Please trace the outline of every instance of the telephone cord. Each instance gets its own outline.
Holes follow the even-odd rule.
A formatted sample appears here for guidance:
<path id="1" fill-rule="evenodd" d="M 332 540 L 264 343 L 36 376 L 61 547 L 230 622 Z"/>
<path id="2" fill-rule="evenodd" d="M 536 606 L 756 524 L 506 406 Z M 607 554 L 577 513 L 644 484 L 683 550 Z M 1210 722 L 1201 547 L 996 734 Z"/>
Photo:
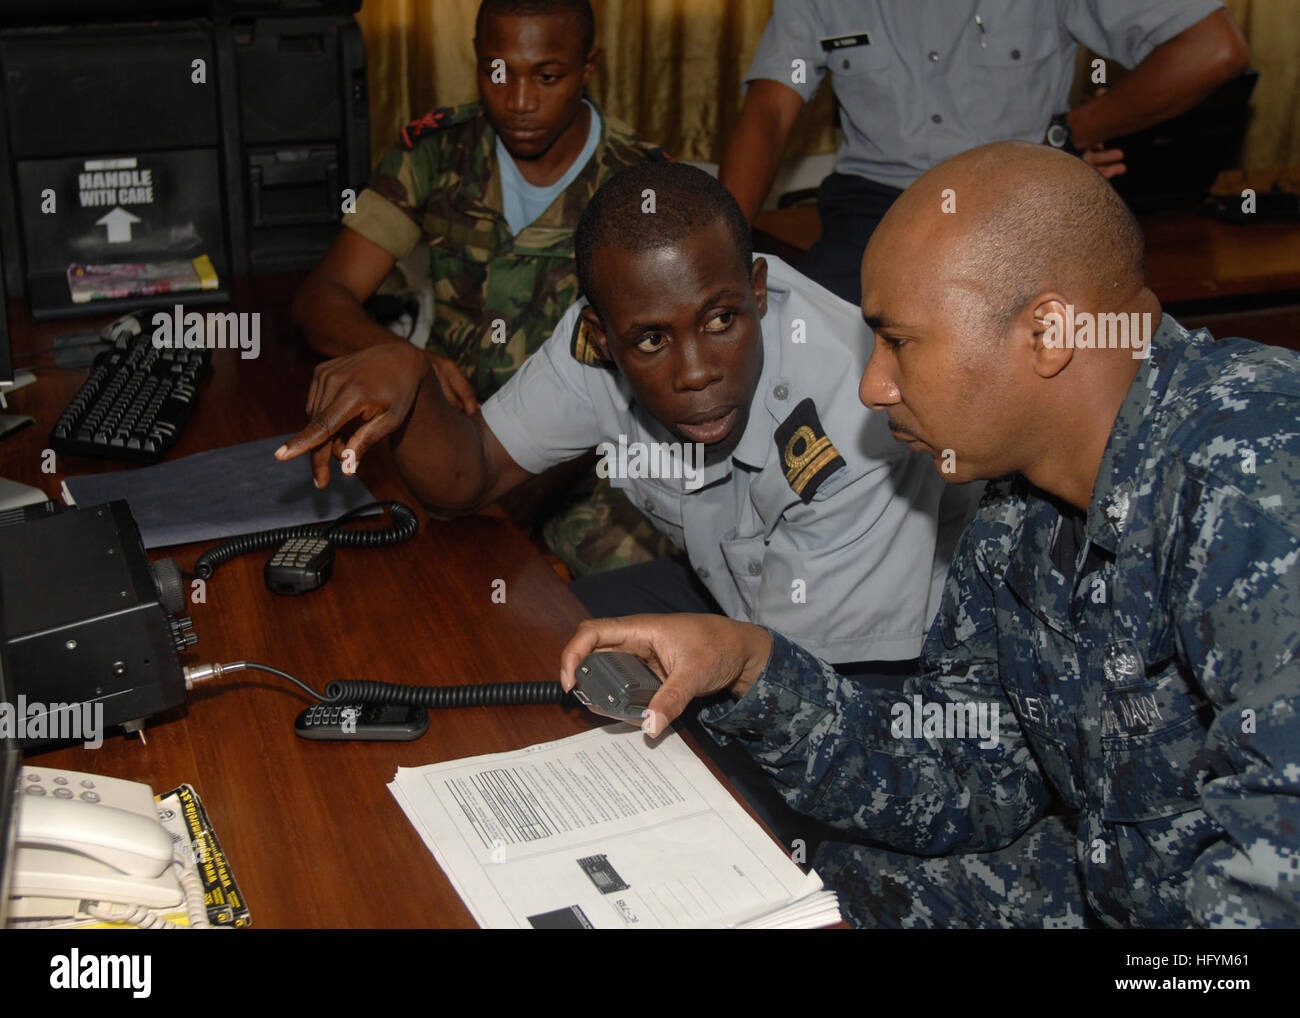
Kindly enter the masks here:
<path id="1" fill-rule="evenodd" d="M 166 919 L 155 910 L 143 905 L 97 901 L 86 901 L 85 906 L 86 913 L 102 920 L 132 925 L 142 929 L 174 930 L 179 929 L 210 929 L 211 925 L 207 911 L 204 888 L 198 874 L 181 860 L 179 846 L 175 846 L 176 851 L 171 866 L 182 892 L 188 920 L 188 927 Z"/>
<path id="2" fill-rule="evenodd" d="M 278 545 L 291 538 L 306 537 L 322 537 L 335 547 L 351 547 L 372 548 L 392 546 L 410 539 L 418 531 L 418 518 L 410 507 L 399 501 L 386 501 L 366 504 L 348 512 L 326 525 L 304 525 L 279 528 L 231 538 L 201 554 L 195 562 L 193 575 L 200 579 L 209 579 L 217 567 L 234 557 Z M 366 511 L 375 507 L 387 509 L 393 522 L 383 529 L 342 529 L 342 524 L 351 521 Z"/>
<path id="3" fill-rule="evenodd" d="M 449 686 L 414 686 L 363 680 L 330 681 L 323 694 L 318 692 L 290 673 L 258 662 L 241 661 L 229 663 L 186 667 L 184 671 L 187 690 L 197 683 L 229 672 L 247 669 L 264 671 L 286 679 L 322 703 L 374 703 L 444 709 L 481 706 L 513 706 L 531 704 L 576 704 L 558 681 L 505 682 Z"/>

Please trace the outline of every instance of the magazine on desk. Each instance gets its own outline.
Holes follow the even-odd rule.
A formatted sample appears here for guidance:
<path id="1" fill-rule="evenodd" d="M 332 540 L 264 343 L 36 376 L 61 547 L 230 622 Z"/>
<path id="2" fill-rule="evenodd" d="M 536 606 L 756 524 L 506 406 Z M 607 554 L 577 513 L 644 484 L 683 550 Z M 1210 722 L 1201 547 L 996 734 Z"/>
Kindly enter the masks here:
<path id="1" fill-rule="evenodd" d="M 486 928 L 816 928 L 841 922 L 836 901 L 814 872 L 804 873 L 743 809 L 674 731 L 652 741 L 631 725 L 615 725 L 513 752 L 487 755 L 416 768 L 401 768 L 388 786 L 479 925 Z"/>
<path id="2" fill-rule="evenodd" d="M 219 280 L 211 259 L 204 253 L 196 258 L 147 263 L 85 264 L 73 263 L 68 266 L 67 277 L 70 295 L 75 304 L 95 301 L 175 292 L 179 293 L 218 289 Z"/>

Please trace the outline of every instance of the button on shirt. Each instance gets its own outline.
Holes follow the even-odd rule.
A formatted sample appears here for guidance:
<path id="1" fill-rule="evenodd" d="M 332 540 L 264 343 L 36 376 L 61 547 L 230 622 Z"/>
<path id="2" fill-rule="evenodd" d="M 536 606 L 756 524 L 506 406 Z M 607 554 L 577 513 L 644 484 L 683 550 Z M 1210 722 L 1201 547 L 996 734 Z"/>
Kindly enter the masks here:
<path id="1" fill-rule="evenodd" d="M 768 255 L 768 311 L 762 322 L 764 364 L 744 434 L 730 458 L 704 467 L 696 488 L 688 487 L 687 478 L 611 476 L 658 529 L 687 551 L 692 566 L 727 615 L 784 631 L 830 661 L 897 660 L 916 656 L 937 606 L 951 549 L 978 500 L 980 485 L 947 486 L 939 476 L 932 457 L 909 450 L 890 436 L 886 414 L 866 411 L 856 392 L 873 339 L 858 310 Z M 485 421 L 516 463 L 535 474 L 602 444 L 666 443 L 678 441 L 634 401 L 629 385 L 615 370 L 583 364 L 571 353 L 571 340 L 583 303 L 569 310 L 541 350 L 482 408 Z M 806 505 L 790 484 L 775 433 L 805 399 L 811 399 L 822 428 L 846 464 L 823 479 Z"/>
<path id="2" fill-rule="evenodd" d="M 1049 810 L 1064 805 L 1077 816 L 1078 871 L 1088 902 L 1103 920 L 1115 926 L 1290 926 L 1300 923 L 1300 387 L 1300 357 L 1287 350 L 1185 330 L 1165 315 L 1111 430 L 1087 514 L 1069 512 L 1020 477 L 992 484 L 955 554 L 941 612 L 926 641 L 920 677 L 908 680 L 906 695 L 862 690 L 779 637 L 765 672 L 735 705 L 712 709 L 705 719 L 720 731 L 745 739 L 794 807 L 895 848 L 925 855 L 989 851 L 1014 841 Z M 895 738 L 890 723 L 896 701 L 914 697 L 928 704 L 993 708 L 999 721 L 996 746 L 972 738 Z"/>
<path id="3" fill-rule="evenodd" d="M 835 169 L 903 189 L 927 169 L 963 151 L 998 140 L 1042 141 L 1052 115 L 1067 111 L 1079 43 L 1130 68 L 1141 62 L 1153 49 L 1223 6 L 1216 0 L 776 0 L 746 80 L 771 79 L 795 89 L 807 102 L 829 71 L 840 108 L 844 136 Z"/>

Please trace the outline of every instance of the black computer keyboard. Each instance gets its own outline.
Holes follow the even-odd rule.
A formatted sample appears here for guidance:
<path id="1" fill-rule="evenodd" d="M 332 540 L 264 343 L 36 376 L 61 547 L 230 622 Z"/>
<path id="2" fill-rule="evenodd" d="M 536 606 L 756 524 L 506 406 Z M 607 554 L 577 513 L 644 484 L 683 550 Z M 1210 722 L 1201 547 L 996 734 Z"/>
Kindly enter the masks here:
<path id="1" fill-rule="evenodd" d="M 155 349 L 148 331 L 132 336 L 119 334 L 111 347 L 96 357 L 89 377 L 61 415 L 50 434 L 50 447 L 60 453 L 152 463 L 158 461 L 174 446 L 190 416 L 198 394 L 197 380 L 211 358 L 208 349 Z"/>

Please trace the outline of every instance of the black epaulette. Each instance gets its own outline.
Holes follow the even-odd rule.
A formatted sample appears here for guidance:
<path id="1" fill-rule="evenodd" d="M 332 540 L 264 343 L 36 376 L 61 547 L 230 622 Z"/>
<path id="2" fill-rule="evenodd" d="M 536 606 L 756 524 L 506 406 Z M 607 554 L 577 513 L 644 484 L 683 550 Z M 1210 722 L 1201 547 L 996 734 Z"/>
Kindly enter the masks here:
<path id="1" fill-rule="evenodd" d="M 404 148 L 411 150 L 420 138 L 430 133 L 452 125 L 457 107 L 445 106 L 431 111 L 407 124 L 401 131 L 401 142 Z"/>
<path id="2" fill-rule="evenodd" d="M 590 326 L 580 314 L 574 327 L 571 339 L 571 354 L 576 360 L 585 365 L 613 370 L 615 365 L 601 354 L 600 348 L 591 337 Z"/>
<path id="3" fill-rule="evenodd" d="M 804 504 L 810 503 L 822 483 L 846 463 L 823 429 L 812 399 L 804 398 L 775 430 L 775 440 L 787 481 Z"/>

